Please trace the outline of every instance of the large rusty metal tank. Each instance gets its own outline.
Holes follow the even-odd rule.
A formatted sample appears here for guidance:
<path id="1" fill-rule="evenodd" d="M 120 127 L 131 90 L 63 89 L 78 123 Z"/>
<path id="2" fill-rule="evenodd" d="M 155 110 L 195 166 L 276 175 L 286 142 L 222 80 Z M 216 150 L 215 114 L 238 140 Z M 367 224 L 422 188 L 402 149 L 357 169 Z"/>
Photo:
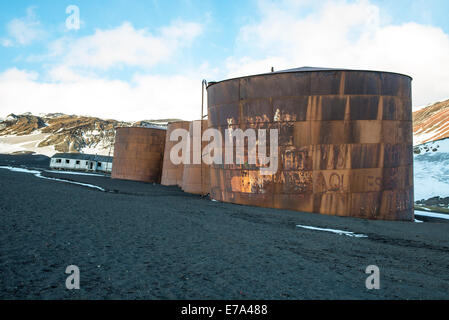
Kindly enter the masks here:
<path id="1" fill-rule="evenodd" d="M 182 183 L 182 189 L 186 192 L 196 194 L 206 195 L 210 193 L 210 166 L 201 161 L 201 164 L 195 164 L 193 154 L 195 152 L 200 153 L 200 160 L 202 160 L 201 153 L 204 148 L 207 144 L 207 142 L 202 142 L 201 138 L 204 132 L 208 127 L 208 120 L 197 120 L 190 123 L 189 132 L 191 149 L 190 147 L 188 156 L 189 160 L 189 164 L 184 164 L 184 167 Z M 193 141 L 195 140 L 198 142 L 199 150 L 195 150 Z M 195 132 L 194 127 L 196 125 L 198 129 Z"/>
<path id="2" fill-rule="evenodd" d="M 117 179 L 122 179 L 139 181 L 160 183 L 164 151 L 166 130 L 162 129 L 138 127 L 121 127 L 116 129 L 116 136 L 115 140 L 113 164 L 111 177 Z"/>
<path id="3" fill-rule="evenodd" d="M 211 168 L 211 197 L 216 200 L 241 204 L 294 210 L 332 215 L 357 217 L 371 219 L 412 221 L 414 217 L 413 208 L 413 171 L 411 77 L 404 75 L 386 72 L 311 68 L 297 68 L 283 71 L 226 80 L 208 85 L 208 104 L 209 126 L 220 130 L 225 136 L 225 129 L 277 129 L 279 133 L 278 144 L 278 171 L 271 175 L 260 175 L 260 166 L 213 164 Z"/>
<path id="4" fill-rule="evenodd" d="M 170 122 L 167 127 L 167 130 L 165 140 L 165 148 L 163 164 L 161 183 L 162 185 L 171 186 L 176 185 L 182 188 L 182 182 L 184 167 L 183 163 L 175 165 L 171 162 L 170 157 L 170 152 L 173 146 L 179 142 L 177 141 L 170 141 L 170 136 L 173 131 L 177 129 L 184 129 L 188 131 L 191 121 L 177 121 L 175 122 Z"/>

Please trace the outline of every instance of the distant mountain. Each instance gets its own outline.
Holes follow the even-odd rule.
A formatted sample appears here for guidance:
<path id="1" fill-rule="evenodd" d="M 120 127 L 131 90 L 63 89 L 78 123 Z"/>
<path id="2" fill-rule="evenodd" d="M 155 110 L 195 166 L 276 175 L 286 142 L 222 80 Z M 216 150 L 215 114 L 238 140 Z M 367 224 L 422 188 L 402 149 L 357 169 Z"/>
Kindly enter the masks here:
<path id="1" fill-rule="evenodd" d="M 135 122 L 128 122 L 92 117 L 69 115 L 58 113 L 39 115 L 38 116 L 28 113 L 19 115 L 11 114 L 4 119 L 0 121 L 0 153 L 19 153 L 34 152 L 48 155 L 50 156 L 57 152 L 74 152 L 93 153 L 107 155 L 112 155 L 115 136 L 115 128 L 127 126 L 150 127 L 165 127 L 168 122 L 178 120 L 176 119 L 146 120 Z"/>
<path id="2" fill-rule="evenodd" d="M 415 145 L 447 138 L 449 137 L 449 100 L 439 102 L 419 110 L 413 113 L 413 123 L 414 143 Z"/>
<path id="3" fill-rule="evenodd" d="M 59 152 L 79 152 L 105 154 L 113 154 L 113 146 L 116 127 L 129 126 L 165 126 L 168 122 L 180 119 L 173 119 L 144 120 L 136 122 L 128 122 L 92 117 L 72 115 L 57 113 L 33 115 L 29 113 L 19 115 L 11 114 L 0 120 L 0 153 L 13 153 L 29 151 L 49 155 Z M 414 145 L 440 140 L 449 137 L 449 99 L 426 107 L 413 113 L 413 123 Z"/>

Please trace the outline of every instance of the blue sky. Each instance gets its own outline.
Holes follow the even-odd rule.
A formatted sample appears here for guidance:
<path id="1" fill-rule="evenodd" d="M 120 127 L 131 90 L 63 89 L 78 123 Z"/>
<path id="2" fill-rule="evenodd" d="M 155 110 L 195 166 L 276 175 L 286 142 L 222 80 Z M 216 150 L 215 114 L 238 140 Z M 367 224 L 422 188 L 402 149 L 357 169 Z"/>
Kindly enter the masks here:
<path id="1" fill-rule="evenodd" d="M 210 0 L 150 1 L 137 0 L 35 1 L 0 1 L 0 118 L 11 112 L 60 112 L 92 115 L 127 120 L 173 117 L 195 119 L 201 98 L 199 89 L 202 79 L 219 80 L 229 77 L 266 72 L 273 66 L 277 69 L 289 68 L 307 65 L 317 66 L 387 70 L 410 74 L 414 79 L 414 106 L 418 107 L 449 97 L 449 21 L 447 17 L 449 2 L 444 0 L 417 1 L 395 0 L 350 0 L 328 1 L 294 0 L 272 1 L 267 0 L 227 1 Z M 65 11 L 70 4 L 80 8 L 81 26 L 79 30 L 68 30 L 64 22 L 68 16 Z"/>
<path id="2" fill-rule="evenodd" d="M 185 0 L 177 1 L 110 0 L 68 1 L 43 0 L 45 1 L 16 1 L 12 3 L 0 2 L 0 24 L 1 28 L 0 38 L 8 38 L 6 24 L 17 17 L 25 17 L 27 8 L 32 8 L 46 33 L 43 40 L 25 47 L 21 46 L 13 47 L 0 52 L 0 71 L 14 66 L 21 68 L 31 68 L 42 71 L 42 65 L 27 62 L 25 58 L 31 54 L 39 54 L 44 53 L 49 43 L 63 36 L 80 37 L 90 35 L 97 29 L 108 29 L 116 27 L 126 21 L 131 23 L 137 29 L 147 29 L 154 32 L 160 27 L 177 20 L 190 21 L 201 23 L 205 25 L 205 32 L 197 38 L 194 45 L 182 51 L 182 63 L 173 62 L 169 64 L 154 67 L 153 71 L 165 73 L 173 72 L 178 68 L 194 68 L 206 58 L 215 64 L 232 53 L 235 39 L 239 31 L 239 27 L 252 19 L 251 12 L 256 12 L 257 3 L 249 1 L 189 1 Z M 81 30 L 69 31 L 64 26 L 66 17 L 65 10 L 67 6 L 74 4 L 80 8 L 80 15 L 83 22 Z M 130 78 L 130 73 L 126 70 L 122 71 L 119 77 Z"/>

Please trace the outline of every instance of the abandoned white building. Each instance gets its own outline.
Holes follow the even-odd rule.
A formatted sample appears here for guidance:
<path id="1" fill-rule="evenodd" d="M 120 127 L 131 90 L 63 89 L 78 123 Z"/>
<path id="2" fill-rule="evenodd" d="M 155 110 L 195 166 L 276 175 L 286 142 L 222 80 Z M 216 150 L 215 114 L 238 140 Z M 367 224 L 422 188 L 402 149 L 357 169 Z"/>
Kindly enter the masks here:
<path id="1" fill-rule="evenodd" d="M 50 168 L 54 169 L 63 170 L 91 171 L 96 172 L 102 172 L 109 173 L 112 171 L 112 167 L 113 157 L 100 155 L 96 155 L 76 153 L 57 153 L 51 157 L 50 164 Z"/>

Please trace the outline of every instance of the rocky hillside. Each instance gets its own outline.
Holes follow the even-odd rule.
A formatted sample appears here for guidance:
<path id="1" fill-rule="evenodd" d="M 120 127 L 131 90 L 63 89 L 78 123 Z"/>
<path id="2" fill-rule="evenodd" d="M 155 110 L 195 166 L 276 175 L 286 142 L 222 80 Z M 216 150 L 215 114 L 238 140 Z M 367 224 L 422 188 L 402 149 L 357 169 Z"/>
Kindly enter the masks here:
<path id="1" fill-rule="evenodd" d="M 10 114 L 4 119 L 0 119 L 0 153 L 16 153 L 33 152 L 51 155 L 57 152 L 78 152 L 104 154 L 113 154 L 114 135 L 116 127 L 127 126 L 141 126 L 145 127 L 157 125 L 166 125 L 166 123 L 177 119 L 146 120 L 135 122 L 127 122 L 83 116 L 69 115 L 59 113 L 40 115 L 33 115 L 28 113 L 20 115 Z M 414 130 L 414 144 L 418 145 L 443 139 L 449 137 L 449 99 L 426 107 L 413 113 Z M 415 153 L 419 153 L 419 149 L 415 148 Z"/>
<path id="2" fill-rule="evenodd" d="M 414 133 L 414 144 L 416 145 L 449 137 L 449 100 L 436 103 L 430 106 L 424 108 L 413 113 L 413 117 L 414 125 L 413 129 Z"/>
<path id="3" fill-rule="evenodd" d="M 116 127 L 129 126 L 141 126 L 145 127 L 158 126 L 165 126 L 167 122 L 176 119 L 147 120 L 136 122 L 125 122 L 113 120 L 106 120 L 93 117 L 59 114 L 49 114 L 36 116 L 28 113 L 28 114 L 17 115 L 11 114 L 4 119 L 0 121 L 0 153 L 14 153 L 35 152 L 50 155 L 57 152 L 78 152 L 104 154 L 113 154 L 113 147 Z"/>

